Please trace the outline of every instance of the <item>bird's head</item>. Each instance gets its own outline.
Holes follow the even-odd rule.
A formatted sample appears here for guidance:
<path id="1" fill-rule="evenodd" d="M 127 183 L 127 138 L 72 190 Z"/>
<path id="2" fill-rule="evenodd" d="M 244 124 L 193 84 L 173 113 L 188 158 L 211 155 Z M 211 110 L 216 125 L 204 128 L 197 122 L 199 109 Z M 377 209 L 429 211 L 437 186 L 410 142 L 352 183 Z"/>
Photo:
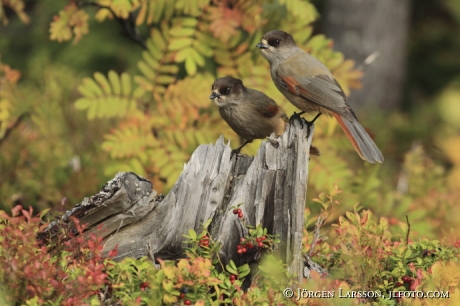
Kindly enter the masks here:
<path id="1" fill-rule="evenodd" d="M 232 104 L 237 104 L 239 100 L 244 94 L 246 90 L 241 80 L 231 77 L 224 77 L 222 78 L 216 79 L 212 86 L 212 92 L 209 98 L 213 100 L 216 105 L 220 107 Z"/>
<path id="2" fill-rule="evenodd" d="M 262 55 L 271 63 L 276 60 L 282 60 L 290 56 L 292 52 L 297 51 L 297 46 L 293 38 L 290 34 L 283 31 L 278 30 L 274 30 L 264 34 L 262 38 L 260 43 L 255 46 L 262 50 L 261 51 Z"/>

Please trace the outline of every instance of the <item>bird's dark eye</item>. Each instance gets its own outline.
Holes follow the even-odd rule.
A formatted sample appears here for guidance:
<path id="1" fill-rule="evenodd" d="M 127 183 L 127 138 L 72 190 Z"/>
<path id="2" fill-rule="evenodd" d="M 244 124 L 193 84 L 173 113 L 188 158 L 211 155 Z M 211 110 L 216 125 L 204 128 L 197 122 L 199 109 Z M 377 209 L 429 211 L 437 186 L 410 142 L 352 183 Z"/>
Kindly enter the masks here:
<path id="1" fill-rule="evenodd" d="M 268 41 L 269 45 L 275 47 L 279 45 L 280 43 L 280 39 L 272 39 L 274 38 L 271 39 Z"/>
<path id="2" fill-rule="evenodd" d="M 225 91 L 226 94 L 229 94 L 231 90 L 231 87 L 227 87 Z"/>

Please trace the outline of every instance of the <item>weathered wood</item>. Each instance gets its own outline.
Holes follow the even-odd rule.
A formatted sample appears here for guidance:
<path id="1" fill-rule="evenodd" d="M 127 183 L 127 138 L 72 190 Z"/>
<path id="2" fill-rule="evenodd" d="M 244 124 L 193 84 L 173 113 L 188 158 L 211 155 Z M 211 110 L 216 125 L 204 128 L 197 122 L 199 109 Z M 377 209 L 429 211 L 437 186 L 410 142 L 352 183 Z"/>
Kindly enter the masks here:
<path id="1" fill-rule="evenodd" d="M 222 137 L 213 145 L 200 145 L 193 154 L 176 183 L 166 196 L 157 196 L 150 182 L 132 173 L 119 173 L 114 179 L 107 183 L 99 193 L 89 198 L 64 215 L 59 222 L 69 222 L 71 216 L 75 216 L 83 223 L 88 223 L 89 227 L 85 234 L 96 233 L 104 238 L 104 253 L 118 246 L 117 261 L 127 257 L 153 256 L 157 258 L 170 259 L 184 256 L 184 236 L 189 229 L 202 230 L 202 225 L 207 219 L 212 219 L 209 229 L 212 239 L 222 244 L 220 255 L 223 261 L 227 262 L 232 259 L 239 265 L 253 261 L 257 252 L 253 250 L 242 255 L 237 254 L 236 247 L 240 239 L 248 234 L 247 229 L 230 208 L 242 203 L 241 207 L 246 223 L 254 226 L 261 224 L 272 234 L 278 234 L 281 243 L 279 251 L 288 264 L 291 272 L 303 277 L 305 264 L 301 252 L 302 247 L 303 217 L 307 189 L 309 150 L 313 133 L 313 126 L 308 140 L 306 128 L 301 129 L 297 123 L 288 127 L 285 133 L 277 139 L 280 145 L 276 150 L 267 140 L 263 142 L 255 157 L 250 157 L 243 155 L 230 159 L 231 150 Z M 59 223 L 52 223 L 50 229 L 54 228 Z"/>

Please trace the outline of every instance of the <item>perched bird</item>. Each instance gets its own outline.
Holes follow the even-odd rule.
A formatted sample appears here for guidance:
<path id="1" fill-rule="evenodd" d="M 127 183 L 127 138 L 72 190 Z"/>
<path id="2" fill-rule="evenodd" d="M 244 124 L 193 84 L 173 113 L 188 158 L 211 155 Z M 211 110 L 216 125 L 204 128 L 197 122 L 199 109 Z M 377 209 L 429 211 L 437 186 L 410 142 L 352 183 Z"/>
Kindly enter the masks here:
<path id="1" fill-rule="evenodd" d="M 276 30 L 265 33 L 257 47 L 261 49 L 261 53 L 268 61 L 270 65 L 271 76 L 276 86 L 290 102 L 303 112 L 296 114 L 290 119 L 299 118 L 302 113 L 317 111 L 317 116 L 308 124 L 311 125 L 323 112 L 335 117 L 351 142 L 354 148 L 361 158 L 371 163 L 383 162 L 384 158 L 381 152 L 368 134 L 358 121 L 356 116 L 347 101 L 344 92 L 329 70 L 318 60 L 297 46 L 292 36 L 286 32 Z"/>
<path id="2" fill-rule="evenodd" d="M 227 123 L 238 135 L 246 140 L 240 147 L 232 151 L 232 156 L 239 153 L 244 146 L 256 139 L 261 139 L 265 138 L 275 147 L 279 146 L 277 141 L 268 137 L 274 132 L 278 137 L 284 133 L 288 119 L 286 115 L 274 101 L 262 92 L 245 87 L 241 80 L 231 77 L 224 77 L 216 80 L 212 86 L 212 93 L 210 97 L 219 108 L 220 115 Z M 312 146 L 310 154 L 315 155 L 319 155 L 319 151 L 316 147 Z"/>

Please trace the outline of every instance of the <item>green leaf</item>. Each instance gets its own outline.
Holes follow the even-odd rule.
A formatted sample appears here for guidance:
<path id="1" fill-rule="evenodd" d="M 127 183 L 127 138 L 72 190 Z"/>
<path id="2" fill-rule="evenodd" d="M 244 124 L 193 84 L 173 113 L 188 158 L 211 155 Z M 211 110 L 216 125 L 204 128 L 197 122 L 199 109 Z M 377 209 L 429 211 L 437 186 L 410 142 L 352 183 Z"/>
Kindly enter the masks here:
<path id="1" fill-rule="evenodd" d="M 121 74 L 121 81 L 122 87 L 121 85 L 122 93 L 125 96 L 129 96 L 131 93 L 132 88 L 131 85 L 131 78 L 129 74 L 125 72 Z"/>
<path id="2" fill-rule="evenodd" d="M 195 31 L 195 29 L 193 28 L 174 28 L 170 30 L 170 35 L 174 37 L 188 37 L 193 35 Z"/>
<path id="3" fill-rule="evenodd" d="M 120 80 L 117 73 L 115 71 L 111 70 L 108 73 L 108 78 L 110 82 L 112 88 L 115 95 L 119 95 L 121 92 Z"/>
<path id="4" fill-rule="evenodd" d="M 87 109 L 91 105 L 91 101 L 89 99 L 83 98 L 81 98 L 77 100 L 74 105 L 76 109 L 83 110 Z"/>
<path id="5" fill-rule="evenodd" d="M 110 94 L 112 93 L 110 84 L 109 83 L 107 79 L 103 74 L 99 72 L 95 72 L 94 74 L 94 78 L 101 86 L 105 94 Z"/>
<path id="6" fill-rule="evenodd" d="M 189 54 L 189 48 L 185 48 L 179 51 L 175 54 L 174 60 L 176 63 L 180 63 L 184 61 L 187 57 Z"/>
<path id="7" fill-rule="evenodd" d="M 205 63 L 205 62 L 204 58 L 195 50 L 196 49 L 190 48 L 190 54 L 194 61 L 198 66 L 203 67 Z"/>
<path id="8" fill-rule="evenodd" d="M 190 46 L 192 42 L 192 38 L 175 38 L 170 41 L 170 43 L 168 47 L 168 49 L 172 51 L 176 51 L 184 48 L 185 47 Z"/>
<path id="9" fill-rule="evenodd" d="M 138 67 L 139 69 L 145 77 L 146 76 L 148 79 L 153 80 L 155 78 L 155 74 L 153 70 L 148 67 L 144 62 L 140 61 L 139 63 L 138 61 Z"/>
<path id="10" fill-rule="evenodd" d="M 195 75 L 197 70 L 197 67 L 193 59 L 190 55 L 188 55 L 185 61 L 185 68 L 187 72 L 188 75 Z"/>
<path id="11" fill-rule="evenodd" d="M 196 240 L 197 238 L 197 234 L 193 229 L 189 229 L 189 236 L 191 240 Z"/>

